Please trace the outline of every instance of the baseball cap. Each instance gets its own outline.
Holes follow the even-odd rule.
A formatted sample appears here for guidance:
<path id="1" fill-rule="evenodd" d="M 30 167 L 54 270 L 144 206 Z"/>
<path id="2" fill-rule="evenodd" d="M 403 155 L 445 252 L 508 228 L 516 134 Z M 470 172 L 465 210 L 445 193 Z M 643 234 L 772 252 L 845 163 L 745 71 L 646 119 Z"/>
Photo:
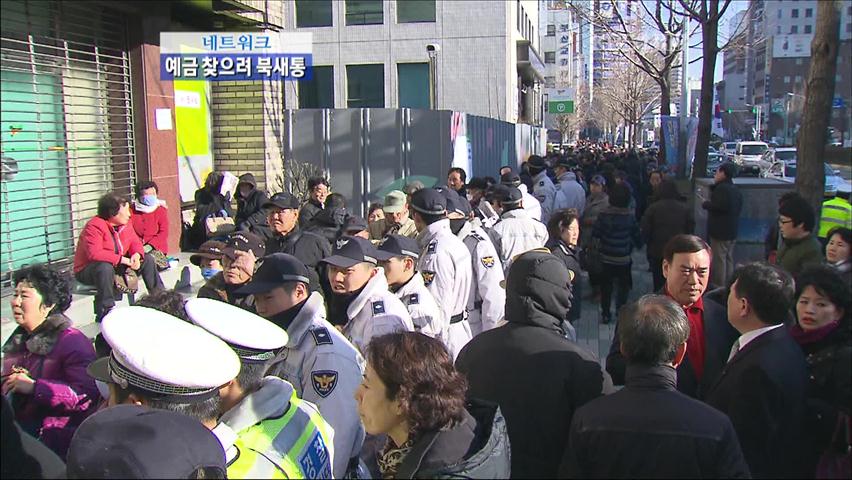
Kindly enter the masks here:
<path id="1" fill-rule="evenodd" d="M 215 435 L 197 420 L 184 414 L 137 405 L 125 404 L 104 409 L 91 415 L 78 427 L 72 440 L 67 455 L 67 478 L 94 478 L 101 479 L 124 478 L 195 478 L 194 473 L 199 469 L 219 470 L 219 475 L 209 475 L 213 478 L 224 478 L 226 470 L 224 450 Z"/>
<path id="2" fill-rule="evenodd" d="M 573 167 L 575 162 L 566 157 L 560 157 L 555 166 L 561 167 L 569 170 Z"/>
<path id="3" fill-rule="evenodd" d="M 345 236 L 341 236 L 335 243 L 332 251 L 332 255 L 320 261 L 320 263 L 326 263 L 341 268 L 348 268 L 363 262 L 377 264 L 377 250 L 370 241 L 359 237 Z"/>
<path id="4" fill-rule="evenodd" d="M 428 215 L 443 215 L 447 213 L 447 204 L 445 195 L 433 188 L 424 188 L 416 192 L 412 195 L 411 208 L 417 212 Z"/>
<path id="5" fill-rule="evenodd" d="M 264 257 L 252 278 L 247 284 L 237 289 L 235 293 L 239 295 L 248 295 L 268 292 L 279 286 L 284 282 L 290 282 L 295 281 L 310 285 L 310 276 L 307 268 L 303 262 L 294 256 L 282 253 L 275 253 Z"/>
<path id="6" fill-rule="evenodd" d="M 190 256 L 190 262 L 199 267 L 202 259 L 212 259 L 221 260 L 223 256 L 223 252 L 226 246 L 224 242 L 213 240 L 205 241 L 194 254 Z"/>
<path id="7" fill-rule="evenodd" d="M 501 185 L 509 186 L 512 187 L 517 187 L 522 183 L 518 174 L 510 171 L 502 175 L 500 181 Z"/>
<path id="8" fill-rule="evenodd" d="M 274 207 L 282 209 L 300 209 L 300 201 L 293 195 L 286 192 L 281 192 L 275 194 L 263 204 L 262 208 L 269 208 Z"/>
<path id="9" fill-rule="evenodd" d="M 223 255 L 233 259 L 236 251 L 250 251 L 254 254 L 255 258 L 259 259 L 265 255 L 265 244 L 261 238 L 251 233 L 244 231 L 239 231 L 229 235 L 225 242 L 225 246 L 223 250 Z"/>
<path id="10" fill-rule="evenodd" d="M 368 229 L 368 224 L 364 218 L 356 215 L 349 215 L 346 219 L 344 224 L 342 230 L 344 234 L 357 233 Z"/>
<path id="11" fill-rule="evenodd" d="M 530 167 L 538 169 L 543 169 L 547 167 L 546 163 L 544 158 L 538 155 L 531 155 L 528 159 L 528 163 Z"/>
<path id="12" fill-rule="evenodd" d="M 419 259 L 420 253 L 420 249 L 417 241 L 412 238 L 399 235 L 388 235 L 378 244 L 378 259 L 384 261 L 396 257 L 407 256 L 415 259 Z"/>
<path id="13" fill-rule="evenodd" d="M 606 186 L 606 180 L 604 176 L 597 174 L 599 175 L 595 175 L 591 178 L 590 183 L 597 184 L 602 186 Z"/>
<path id="14" fill-rule="evenodd" d="M 495 199 L 500 202 L 507 205 L 518 205 L 522 200 L 522 193 L 518 188 L 501 185 L 495 188 Z"/>
<path id="15" fill-rule="evenodd" d="M 383 211 L 387 213 L 397 213 L 403 210 L 407 201 L 407 197 L 405 193 L 399 190 L 393 190 L 384 197 L 384 202 Z"/>

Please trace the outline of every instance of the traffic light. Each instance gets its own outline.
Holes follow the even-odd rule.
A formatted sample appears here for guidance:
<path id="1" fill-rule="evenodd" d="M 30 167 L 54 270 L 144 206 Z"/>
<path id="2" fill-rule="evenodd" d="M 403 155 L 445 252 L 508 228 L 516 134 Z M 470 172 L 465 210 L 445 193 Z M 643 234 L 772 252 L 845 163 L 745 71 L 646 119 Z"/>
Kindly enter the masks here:
<path id="1" fill-rule="evenodd" d="M 757 108 L 755 107 L 752 108 L 752 113 L 756 114 L 757 112 Z"/>
<path id="2" fill-rule="evenodd" d="M 730 114 L 734 113 L 733 112 L 733 109 L 729 108 L 728 110 L 727 108 L 727 113 Z"/>

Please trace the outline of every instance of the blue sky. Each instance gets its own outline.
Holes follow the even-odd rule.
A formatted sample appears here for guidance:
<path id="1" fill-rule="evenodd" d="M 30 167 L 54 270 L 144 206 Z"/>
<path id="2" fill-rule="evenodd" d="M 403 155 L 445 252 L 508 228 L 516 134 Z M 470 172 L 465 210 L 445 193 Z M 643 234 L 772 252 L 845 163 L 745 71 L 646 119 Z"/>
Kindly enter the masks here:
<path id="1" fill-rule="evenodd" d="M 727 37 L 730 22 L 736 14 L 736 13 L 747 9 L 749 2 L 746 0 L 734 0 L 726 11 L 720 23 L 720 42 L 722 36 Z M 688 72 L 689 78 L 697 79 L 701 78 L 702 69 L 701 60 L 692 64 L 688 68 Z M 720 53 L 717 58 L 716 65 L 714 82 L 722 81 L 723 63 L 723 54 Z M 690 60 L 698 58 L 702 55 L 701 46 L 689 50 Z M 690 42 L 690 46 L 700 41 L 700 30 Z"/>

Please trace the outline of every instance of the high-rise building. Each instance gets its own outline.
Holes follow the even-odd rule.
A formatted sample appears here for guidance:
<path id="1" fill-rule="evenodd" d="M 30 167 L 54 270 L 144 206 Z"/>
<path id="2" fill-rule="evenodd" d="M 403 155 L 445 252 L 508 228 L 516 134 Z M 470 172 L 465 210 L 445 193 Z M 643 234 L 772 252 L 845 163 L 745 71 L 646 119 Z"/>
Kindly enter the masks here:
<path id="1" fill-rule="evenodd" d="M 437 67 L 435 78 L 437 97 L 431 106 L 519 123 L 541 124 L 543 111 L 544 62 L 539 52 L 539 0 L 492 1 L 484 0 L 455 1 L 439 0 L 410 2 L 386 0 L 364 0 L 356 2 L 329 0 L 298 1 L 286 0 L 285 31 L 313 32 L 314 79 L 286 89 L 286 101 L 289 108 L 405 107 L 430 108 L 430 57 L 426 47 L 432 45 Z"/>

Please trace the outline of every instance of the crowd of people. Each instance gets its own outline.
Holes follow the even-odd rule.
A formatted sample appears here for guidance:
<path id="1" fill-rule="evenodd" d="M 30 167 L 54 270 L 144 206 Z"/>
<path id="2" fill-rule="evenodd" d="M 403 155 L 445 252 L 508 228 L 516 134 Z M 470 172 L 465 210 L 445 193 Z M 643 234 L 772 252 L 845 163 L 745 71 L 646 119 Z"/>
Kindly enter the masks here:
<path id="1" fill-rule="evenodd" d="M 532 157 L 518 169 L 504 167 L 492 177 L 468 177 L 462 168 L 449 169 L 446 184 L 429 188 L 415 181 L 369 206 L 366 219 L 355 215 L 326 178 L 310 178 L 306 200 L 285 191 L 266 196 L 250 173 L 238 178 L 235 212 L 222 174 L 212 172 L 196 195 L 194 220 L 181 239 L 205 281 L 193 299 L 165 288 L 158 272 L 168 267 L 168 221 L 155 182 L 140 181 L 133 200 L 114 193 L 104 195 L 78 241 L 72 276 L 49 265 L 33 265 L 15 273 L 12 309 L 18 327 L 3 347 L 3 475 L 51 478 L 329 478 L 778 477 L 849 478 L 852 347 L 850 332 L 850 214 L 839 197 L 826 200 L 835 208 L 819 219 L 805 199 L 793 192 L 779 199 L 777 230 L 769 233 L 765 261 L 736 265 L 733 256 L 743 201 L 733 164 L 719 166 L 710 195 L 698 207 L 708 210 L 707 239 L 696 236 L 693 212 L 675 180 L 647 154 L 582 143 L 568 152 Z M 597 299 L 602 325 L 616 320 L 613 343 L 604 363 L 575 341 L 583 302 Z M 93 343 L 67 317 L 73 280 L 95 288 L 94 317 L 101 331 Z M 140 275 L 148 293 L 133 306 L 115 308 L 119 295 L 135 291 Z M 629 302 L 636 274 L 650 276 L 654 290 Z M 644 246 L 650 272 L 636 272 L 632 258 Z"/>

